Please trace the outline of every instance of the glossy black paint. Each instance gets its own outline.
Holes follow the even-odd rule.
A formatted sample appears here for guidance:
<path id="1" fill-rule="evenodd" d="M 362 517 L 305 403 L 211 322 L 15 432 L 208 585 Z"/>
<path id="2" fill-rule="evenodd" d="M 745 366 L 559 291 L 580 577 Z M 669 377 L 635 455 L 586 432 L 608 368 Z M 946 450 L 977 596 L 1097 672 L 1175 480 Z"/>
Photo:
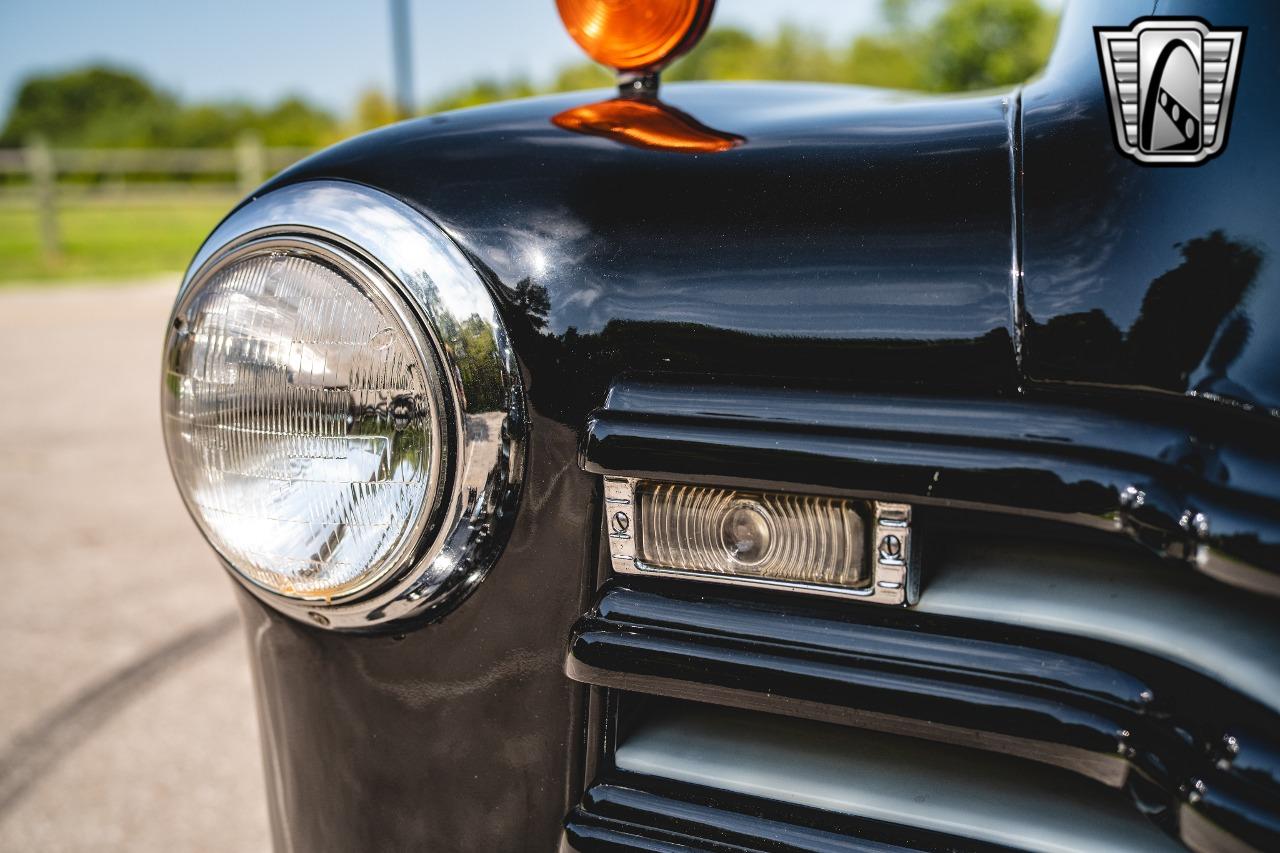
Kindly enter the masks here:
<path id="1" fill-rule="evenodd" d="M 1280 844 L 1280 776 L 1274 714 L 1206 678 L 1141 653 L 1108 644 L 905 611 L 792 601 L 742 592 L 721 592 L 648 578 L 607 584 L 596 606 L 576 625 L 565 668 L 570 677 L 599 686 L 733 706 L 960 744 L 1054 764 L 1126 790 L 1174 835 L 1179 829 L 1173 821 L 1189 780 L 1201 779 L 1216 798 L 1189 803 L 1259 850 Z M 1221 749 L 1227 732 L 1250 744 L 1253 763 L 1238 764 Z"/>
<path id="2" fill-rule="evenodd" d="M 1009 295 L 1008 103 L 998 96 L 902 105 L 884 94 L 833 87 L 672 86 L 664 96 L 697 119 L 747 139 L 731 151 L 696 157 L 641 150 L 558 129 L 550 119 L 570 106 L 599 99 L 599 93 L 541 99 L 396 125 L 321 153 L 279 177 L 271 186 L 323 177 L 359 181 L 402 197 L 440 223 L 472 259 L 498 300 L 522 371 L 530 414 L 530 446 L 523 498 L 509 545 L 485 582 L 453 613 L 402 638 L 323 635 L 246 602 L 244 608 L 258 670 L 277 841 L 283 849 L 361 849 L 370 839 L 387 848 L 502 849 L 514 838 L 531 850 L 553 846 L 580 791 L 585 748 L 583 691 L 561 673 L 565 643 L 597 574 L 597 482 L 575 464 L 582 427 L 620 372 L 639 369 L 749 375 L 772 382 L 848 385 L 851 357 L 888 384 L 902 377 L 989 394 L 1008 393 L 1015 387 Z M 321 782 L 340 768 L 344 777 L 332 787 Z"/>
<path id="3" fill-rule="evenodd" d="M 1025 370 L 1031 386 L 1062 383 L 1193 396 L 1251 407 L 1274 416 L 1280 408 L 1280 359 L 1276 359 L 1280 294 L 1280 192 L 1280 163 L 1275 156 L 1276 98 L 1280 77 L 1275 51 L 1280 34 L 1280 8 L 1270 2 L 1160 2 L 1068 6 L 1061 27 L 1074 34 L 1090 25 L 1125 26 L 1142 15 L 1205 17 L 1211 25 L 1248 27 L 1226 151 L 1202 165 L 1182 168 L 1144 166 L 1116 154 L 1094 46 L 1086 39 L 1063 38 L 1048 70 L 1023 91 L 1022 141 L 1024 170 Z"/>
<path id="4" fill-rule="evenodd" d="M 553 116 L 608 95 L 598 92 L 545 98 L 421 119 L 353 139 L 289 169 L 262 190 L 311 179 L 353 180 L 398 196 L 440 224 L 475 264 L 500 305 L 528 393 L 530 446 L 524 494 L 507 550 L 474 594 L 440 622 L 397 634 L 354 636 L 321 631 L 281 617 L 246 595 L 240 596 L 256 673 L 276 844 L 280 850 L 425 849 L 549 849 L 560 839 L 564 817 L 579 800 L 605 722 L 561 670 L 571 627 L 588 606 L 604 563 L 598 536 L 599 479 L 576 464 L 585 424 L 621 375 L 631 372 L 788 390 L 793 433 L 829 447 L 850 441 L 832 437 L 808 391 L 958 397 L 998 421 L 1012 417 L 995 404 L 1022 395 L 1052 402 L 1069 391 L 1092 410 L 1175 428 L 1183 421 L 1208 434 L 1274 436 L 1280 395 L 1277 331 L 1275 127 L 1276 64 L 1256 60 L 1277 42 L 1271 6 L 1195 7 L 1214 23 L 1249 25 L 1250 39 L 1228 152 L 1203 168 L 1145 170 L 1117 155 L 1110 142 L 1090 27 L 1125 23 L 1152 10 L 1146 2 L 1069 8 L 1055 65 L 1023 93 L 911 101 L 876 91 L 820 86 L 698 85 L 664 87 L 662 99 L 697 121 L 745 140 L 732 150 L 697 156 L 641 149 L 557 128 Z M 995 476 L 986 456 L 964 460 L 953 472 L 987 497 L 1006 489 L 1035 500 L 1042 484 L 1068 512 L 1104 512 L 1122 478 L 1098 479 L 1076 460 L 1038 480 L 1016 465 Z M 1197 473 L 1207 497 L 1278 494 L 1272 472 L 1227 460 L 1225 490 L 1220 468 Z M 827 473 L 744 443 L 739 458 L 762 482 L 832 484 Z M 1268 537 L 1251 502 L 1239 515 L 1238 534 Z M 1265 776 L 1275 771 L 1266 751 L 1236 758 Z M 911 453 L 934 442 L 916 435 L 902 444 Z M 953 436 L 969 423 L 954 409 Z"/>
<path id="5" fill-rule="evenodd" d="M 645 150 L 562 130 L 550 120 L 564 109 L 597 99 L 600 93 L 557 96 L 427 119 L 372 133 L 302 163 L 280 178 L 281 183 L 335 175 L 399 194 L 434 217 L 481 268 L 506 306 L 518 353 L 528 362 L 554 358 L 576 381 L 556 394 L 579 415 L 601 402 L 611 379 L 626 369 L 762 376 L 814 384 L 851 384 L 850 363 L 859 363 L 857 382 L 951 384 L 992 393 L 1012 390 L 1015 384 L 1010 305 L 1010 103 L 1002 96 L 901 103 L 898 96 L 846 87 L 743 85 L 690 85 L 664 87 L 663 99 L 703 123 L 746 139 L 732 150 L 698 156 Z"/>
<path id="6" fill-rule="evenodd" d="M 943 834 L 871 820 L 860 820 L 814 809 L 786 806 L 760 799 L 614 771 L 607 781 L 592 786 L 567 820 L 561 853 L 610 853 L 626 851 L 670 851 L 698 849 L 768 853 L 798 853 L 802 851 L 848 851 L 852 853 L 884 853 L 901 850 L 995 851 L 1010 849 Z"/>
<path id="7" fill-rule="evenodd" d="M 591 417 L 581 457 L 584 468 L 596 474 L 717 483 L 745 483 L 908 500 L 917 506 L 967 507 L 1016 515 L 1031 514 L 1126 535 L 1167 556 L 1187 560 L 1222 580 L 1268 595 L 1280 595 L 1280 468 L 1273 450 L 1274 437 L 1245 418 L 1224 423 L 1159 420 L 1152 411 L 1143 418 L 1084 407 L 1028 401 L 782 390 L 720 383 L 662 382 L 632 378 L 613 385 L 605 406 Z M 1209 519 L 1204 530 L 1189 523 L 1198 512 Z"/>
<path id="8" fill-rule="evenodd" d="M 1142 692 L 1155 693 L 1146 683 L 1114 668 L 1067 655 L 882 623 L 850 621 L 837 612 L 786 604 L 764 607 L 749 601 L 695 597 L 678 589 L 664 593 L 641 582 L 607 586 L 595 608 L 575 625 L 565 669 L 570 678 L 599 686 L 706 701 L 961 743 L 983 743 L 993 749 L 1065 766 L 1116 786 L 1126 770 L 1117 755 L 1126 740 L 1118 735 L 1143 711 Z M 973 737 L 976 731 L 1005 738 Z"/>

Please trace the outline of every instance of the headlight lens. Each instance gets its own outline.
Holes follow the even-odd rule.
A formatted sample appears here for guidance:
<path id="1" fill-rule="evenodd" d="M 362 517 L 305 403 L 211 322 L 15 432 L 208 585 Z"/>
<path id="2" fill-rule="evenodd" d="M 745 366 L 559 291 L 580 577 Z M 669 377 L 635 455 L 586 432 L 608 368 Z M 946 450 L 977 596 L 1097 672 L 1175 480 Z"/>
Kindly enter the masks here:
<path id="1" fill-rule="evenodd" d="M 176 480 L 189 509 L 215 548 L 243 576 L 275 593 L 303 600 L 327 601 L 367 588 L 408 562 L 438 506 L 446 441 L 437 357 L 398 295 L 375 269 L 335 248 L 302 240 L 264 239 L 207 264 L 190 283 L 176 311 L 166 345 L 164 431 Z"/>

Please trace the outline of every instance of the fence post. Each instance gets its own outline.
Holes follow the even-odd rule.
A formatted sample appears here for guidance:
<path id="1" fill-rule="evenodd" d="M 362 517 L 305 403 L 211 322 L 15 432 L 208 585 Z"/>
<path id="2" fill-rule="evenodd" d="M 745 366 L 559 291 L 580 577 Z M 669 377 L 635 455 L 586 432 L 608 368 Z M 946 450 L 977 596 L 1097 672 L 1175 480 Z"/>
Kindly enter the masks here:
<path id="1" fill-rule="evenodd" d="M 41 246 L 46 260 L 55 260 L 60 257 L 61 251 L 57 219 L 56 192 L 57 171 L 53 155 L 46 141 L 40 137 L 32 137 L 25 150 L 27 168 L 31 178 L 37 206 Z"/>
<path id="2" fill-rule="evenodd" d="M 248 132 L 241 135 L 237 141 L 236 152 L 237 181 L 242 194 L 247 195 L 259 186 L 265 178 L 266 164 L 265 151 L 260 137 L 256 133 Z"/>

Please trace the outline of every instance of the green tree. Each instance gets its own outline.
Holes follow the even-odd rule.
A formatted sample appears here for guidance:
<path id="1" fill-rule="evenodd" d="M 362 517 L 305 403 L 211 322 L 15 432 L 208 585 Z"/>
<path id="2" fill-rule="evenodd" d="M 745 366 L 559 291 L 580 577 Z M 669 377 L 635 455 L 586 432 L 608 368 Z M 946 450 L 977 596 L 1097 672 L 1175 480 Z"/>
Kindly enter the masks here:
<path id="1" fill-rule="evenodd" d="M 765 79 L 763 57 L 765 48 L 750 33 L 730 27 L 712 29 L 690 53 L 678 61 L 666 75 L 669 80 L 740 80 Z"/>
<path id="2" fill-rule="evenodd" d="M 247 106 L 230 104 L 197 104 L 176 112 L 168 126 L 157 130 L 151 136 L 148 144 L 201 147 L 214 147 L 228 144 L 253 123 L 253 113 Z"/>
<path id="3" fill-rule="evenodd" d="M 0 138 L 0 146 L 22 146 L 30 136 L 40 135 L 55 145 L 97 147 L 161 146 L 192 147 L 232 145 L 244 132 L 253 132 L 270 145 L 316 146 L 334 135 L 335 117 L 297 97 L 287 97 L 264 109 L 237 102 L 180 105 L 176 98 L 154 87 L 137 74 L 105 67 L 93 67 L 60 73 L 30 77 L 20 88 Z"/>
<path id="4" fill-rule="evenodd" d="M 933 22 L 923 34 L 922 43 L 924 54 L 920 58 L 925 88 L 936 91 L 959 91 L 1009 85 L 1025 80 L 1041 68 L 1049 53 L 1056 32 L 1057 20 L 1032 0 L 954 0 Z"/>
<path id="5" fill-rule="evenodd" d="M 552 91 L 562 92 L 615 86 L 614 76 L 602 67 L 592 62 L 583 62 L 562 67 L 557 73 L 551 87 Z"/>
<path id="6" fill-rule="evenodd" d="M 304 147 L 316 145 L 337 123 L 331 114 L 308 103 L 300 97 L 293 96 L 284 98 L 268 109 L 253 115 L 245 129 L 256 130 L 267 145 Z"/>
<path id="7" fill-rule="evenodd" d="M 765 74 L 762 79 L 775 80 L 818 82 L 842 82 L 840 63 L 836 60 L 820 33 L 804 30 L 792 24 L 784 24 L 773 39 L 767 45 L 764 57 Z"/>
<path id="8" fill-rule="evenodd" d="M 924 90 L 929 88 L 919 56 L 919 49 L 900 36 L 868 36 L 857 37 L 851 46 L 844 70 L 846 82 L 862 85 L 889 88 Z"/>
<path id="9" fill-rule="evenodd" d="M 787 24 L 767 39 L 733 27 L 716 28 L 665 73 L 666 80 L 786 80 L 848 83 L 946 93 L 1015 84 L 1035 73 L 1046 60 L 1056 30 L 1056 17 L 1031 0 L 881 0 L 882 27 L 876 32 L 859 35 L 845 46 L 831 46 L 822 34 Z M 332 115 L 294 96 L 265 108 L 238 102 L 182 104 L 135 73 L 108 67 L 92 67 L 27 79 L 20 88 L 0 137 L 1 146 L 19 146 L 36 134 L 59 146 L 230 146 L 248 130 L 270 145 L 320 146 L 345 134 L 387 124 L 396 113 L 380 92 L 364 93 L 350 122 L 339 124 Z M 524 76 L 478 80 L 443 94 L 427 105 L 427 112 L 455 109 L 553 91 L 571 91 L 612 86 L 612 74 L 591 62 L 581 62 L 562 67 L 548 83 L 539 86 Z"/>
<path id="10" fill-rule="evenodd" d="M 953 92 L 1012 85 L 1028 78 L 1042 66 L 1051 48 L 1058 19 L 1033 0 L 951 0 L 943 4 L 926 0 L 881 0 L 881 31 L 856 36 L 846 49 L 832 48 L 821 34 L 784 24 L 773 37 L 762 39 L 740 29 L 724 27 L 711 30 L 694 50 L 663 74 L 666 80 L 781 80 L 852 83 L 889 88 L 937 92 Z"/>
<path id="11" fill-rule="evenodd" d="M 464 108 L 499 101 L 532 96 L 540 92 L 526 77 L 518 76 L 504 80 L 493 78 L 483 79 L 457 88 L 432 101 L 427 107 L 427 112 L 431 113 Z"/>
<path id="12" fill-rule="evenodd" d="M 29 78 L 20 86 L 0 139 L 0 144 L 8 146 L 22 145 L 29 136 L 41 135 L 56 144 L 70 145 L 111 144 L 137 144 L 171 120 L 178 107 L 172 98 L 156 90 L 137 74 L 108 67 L 91 67 L 62 73 Z"/>
<path id="13" fill-rule="evenodd" d="M 357 133 L 393 123 L 399 119 L 398 109 L 389 97 L 379 89 L 369 89 L 362 93 L 357 102 L 352 122 L 351 130 Z"/>

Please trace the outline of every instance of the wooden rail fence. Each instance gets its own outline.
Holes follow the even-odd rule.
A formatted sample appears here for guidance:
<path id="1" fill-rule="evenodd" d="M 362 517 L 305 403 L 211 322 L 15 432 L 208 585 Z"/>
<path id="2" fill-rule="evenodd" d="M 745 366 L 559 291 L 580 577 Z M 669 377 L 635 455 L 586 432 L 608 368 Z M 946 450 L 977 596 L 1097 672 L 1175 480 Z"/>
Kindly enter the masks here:
<path id="1" fill-rule="evenodd" d="M 247 194 L 267 177 L 311 153 L 309 148 L 265 147 L 256 136 L 245 136 L 233 148 L 201 148 L 179 149 L 150 148 L 120 149 L 52 148 L 37 139 L 21 149 L 0 149 L 0 175 L 6 182 L 25 177 L 30 185 L 38 216 L 41 247 L 47 256 L 56 258 L 60 252 L 58 201 L 60 180 L 71 176 L 88 177 L 103 176 L 122 179 L 126 176 L 141 176 L 153 184 L 159 178 L 177 182 L 197 177 L 225 176 L 233 179 L 240 193 Z"/>

